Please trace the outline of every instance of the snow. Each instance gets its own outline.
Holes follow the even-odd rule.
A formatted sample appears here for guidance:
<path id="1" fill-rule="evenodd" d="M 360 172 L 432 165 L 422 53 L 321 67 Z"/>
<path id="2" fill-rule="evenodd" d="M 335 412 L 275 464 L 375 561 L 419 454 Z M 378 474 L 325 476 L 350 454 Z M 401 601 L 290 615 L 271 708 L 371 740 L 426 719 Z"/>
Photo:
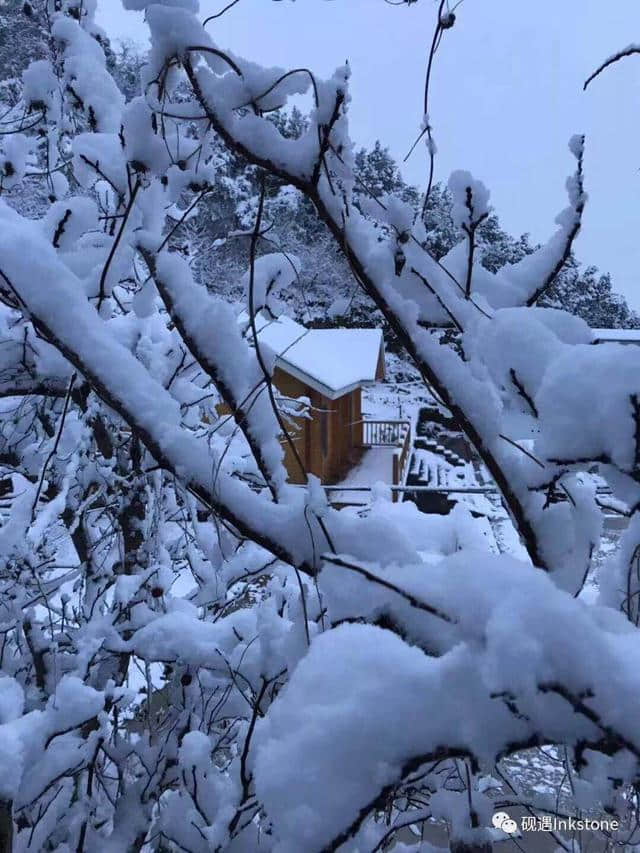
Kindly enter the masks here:
<path id="1" fill-rule="evenodd" d="M 353 468 L 349 472 L 341 482 L 340 486 L 349 487 L 366 486 L 370 487 L 379 482 L 387 484 L 391 482 L 392 466 L 392 460 L 397 448 L 391 447 L 372 447 L 365 450 L 359 463 Z M 332 499 L 336 500 L 337 493 L 332 493 Z"/>
<path id="2" fill-rule="evenodd" d="M 122 136 L 125 142 L 125 153 L 128 161 L 135 165 L 136 171 L 149 171 L 157 175 L 163 175 L 171 164 L 171 153 L 169 147 L 161 137 L 152 132 L 152 113 L 144 97 L 139 97 L 127 104 L 122 117 Z"/>
<path id="3" fill-rule="evenodd" d="M 571 704 L 541 702 L 540 683 L 563 683 L 575 694 L 607 671 L 607 686 L 600 682 L 597 699 L 592 700 L 598 714 L 632 734 L 624 707 L 640 684 L 633 660 L 638 661 L 634 632 L 619 614 L 599 612 L 556 590 L 546 575 L 507 558 L 467 552 L 450 556 L 436 565 L 398 572 L 369 565 L 368 569 L 436 607 L 443 605 L 445 588 L 448 614 L 457 621 L 440 656 L 428 657 L 391 632 L 359 624 L 344 625 L 318 636 L 257 729 L 256 788 L 278 826 L 282 852 L 320 847 L 349 826 L 360 810 L 417 755 L 423 763 L 444 743 L 473 751 L 482 763 L 502 743 L 524 738 L 530 725 L 541 726 L 551 738 L 576 722 Z M 448 632 L 434 616 L 426 616 L 381 588 L 329 563 L 325 570 L 336 579 L 328 586 L 324 583 L 329 608 L 350 601 L 351 607 L 337 612 L 352 619 L 375 611 L 388 613 L 412 636 L 430 645 L 437 635 L 442 642 Z M 504 691 L 517 693 L 522 717 L 509 714 L 501 701 L 488 698 Z M 463 712 L 467 704 L 474 706 L 471 717 Z M 585 722 L 581 732 L 587 737 L 590 724 Z M 529 604 L 545 601 L 544 610 Z M 591 654 L 583 654 L 586 642 Z"/>
<path id="4" fill-rule="evenodd" d="M 157 259 L 155 281 L 162 294 L 168 309 L 187 339 L 195 357 L 199 359 L 212 378 L 219 382 L 225 400 L 231 410 L 238 410 L 236 421 L 240 423 L 267 479 L 276 492 L 281 493 L 286 476 L 282 462 L 281 429 L 272 409 L 270 399 L 264 391 L 264 377 L 255 356 L 241 336 L 231 306 L 226 302 L 209 295 L 205 290 L 194 283 L 187 264 L 176 256 L 166 253 Z"/>
<path id="5" fill-rule="evenodd" d="M 481 181 L 474 179 L 468 171 L 459 170 L 452 173 L 447 184 L 452 196 L 453 205 L 451 214 L 455 225 L 459 227 L 465 226 L 469 228 L 473 227 L 481 218 L 486 216 L 490 211 L 489 202 L 490 193 L 486 187 Z"/>
<path id="6" fill-rule="evenodd" d="M 57 80 L 51 63 L 46 60 L 39 60 L 32 63 L 23 73 L 23 98 L 28 105 L 41 104 L 50 110 L 54 108 L 56 102 L 55 95 L 57 88 Z"/>
<path id="7" fill-rule="evenodd" d="M 270 253 L 261 256 L 254 261 L 253 268 L 253 276 L 249 270 L 244 275 L 241 283 L 247 295 L 247 310 L 255 315 L 263 311 L 267 316 L 275 314 L 280 306 L 278 294 L 285 291 L 297 282 L 301 265 L 299 259 L 291 255 L 280 253 Z"/>
<path id="8" fill-rule="evenodd" d="M 51 17 L 57 64 L 37 63 L 23 78 L 36 129 L 33 136 L 8 133 L 0 151 L 0 171 L 16 183 L 29 165 L 42 129 L 40 158 L 51 157 L 46 193 L 59 193 L 44 217 L 27 221 L 0 199 L 2 376 L 13 399 L 2 406 L 3 465 L 14 472 L 8 513 L 0 519 L 2 666 L 0 678 L 0 799 L 13 800 L 19 849 L 99 849 L 114 853 L 156 843 L 178 849 L 289 853 L 327 848 L 371 853 L 386 829 L 374 819 L 383 804 L 395 821 L 403 807 L 407 772 L 421 770 L 417 786 L 436 820 L 451 823 L 451 838 L 471 838 L 468 805 L 472 799 L 481 824 L 474 838 L 486 841 L 491 802 L 484 783 L 501 755 L 534 744 L 557 744 L 558 752 L 584 746 L 583 765 L 568 765 L 577 809 L 618 807 L 638 778 L 640 689 L 637 558 L 640 516 L 636 511 L 616 548 L 596 550 L 602 521 L 589 471 L 594 465 L 612 487 L 612 506 L 639 505 L 640 350 L 592 342 L 597 333 L 562 312 L 528 307 L 570 250 L 582 213 L 582 136 L 569 142 L 578 167 L 567 183 L 569 203 L 548 246 L 496 274 L 468 264 L 468 240 L 437 262 L 420 246 L 411 206 L 392 196 L 381 205 L 354 205 L 353 146 L 347 131 L 348 68 L 323 81 L 300 69 L 292 74 L 221 52 L 196 17 L 197 0 L 125 1 L 128 8 L 145 9 L 153 40 L 141 96 L 125 104 L 108 72 L 104 47 L 92 22 L 95 3 L 71 0 Z M 278 298 L 298 287 L 298 259 L 279 251 L 257 258 L 248 306 L 261 326 L 255 342 L 247 318 L 196 282 L 166 228 L 216 176 L 214 133 L 246 161 L 310 198 L 358 273 L 361 285 L 409 341 L 421 373 L 467 431 L 504 499 L 463 496 L 448 515 L 432 517 L 411 503 L 389 501 L 392 449 L 372 448 L 346 480 L 372 488 L 366 508 L 334 510 L 317 478 L 296 489 L 285 484 L 279 426 L 267 400 L 256 351 L 331 399 L 375 380 L 384 343 L 380 329 L 306 329 L 279 312 Z M 490 212 L 488 188 L 463 171 L 451 176 L 455 221 L 468 234 Z M 473 457 L 446 468 L 428 446 L 415 449 L 414 463 L 436 487 L 464 488 L 485 470 Z M 424 389 L 370 386 L 363 413 L 412 418 Z M 314 104 L 302 137 L 286 139 L 263 113 L 310 89 Z M 445 774 L 470 769 L 469 789 L 452 790 L 423 764 L 441 758 Z M 220 396 L 234 409 L 235 419 L 211 417 Z M 460 329 L 460 347 L 447 345 L 441 325 Z M 592 552 L 596 554 L 600 597 L 596 598 Z M 247 200 L 247 235 L 257 200 Z M 41 395 L 43 380 L 56 396 Z"/>
<path id="9" fill-rule="evenodd" d="M 43 228 L 48 240 L 63 250 L 75 249 L 78 239 L 90 228 L 98 228 L 98 212 L 96 204 L 92 199 L 76 197 L 52 204 L 42 222 Z"/>
<path id="10" fill-rule="evenodd" d="M 238 645 L 238 634 L 250 639 L 255 633 L 255 614 L 249 610 L 242 610 L 232 616 L 215 623 L 210 623 L 199 620 L 196 611 L 190 612 L 175 611 L 154 619 L 147 625 L 140 627 L 131 643 L 131 649 L 142 658 L 167 661 L 179 660 L 185 664 L 198 667 L 210 663 L 224 668 L 224 660 L 216 657 L 221 654 L 230 655 Z"/>
<path id="11" fill-rule="evenodd" d="M 24 692 L 20 683 L 13 678 L 2 675 L 0 678 L 0 725 L 11 721 L 18 718 L 22 715 L 24 706 Z"/>
<path id="12" fill-rule="evenodd" d="M 118 132 L 124 99 L 111 75 L 105 70 L 106 59 L 103 49 L 96 39 L 82 28 L 78 22 L 68 16 L 58 15 L 53 22 L 51 30 L 54 38 L 60 43 L 64 57 L 64 81 L 76 94 L 77 98 L 94 129 L 100 132 Z"/>
<path id="13" fill-rule="evenodd" d="M 348 297 L 339 297 L 332 302 L 327 311 L 328 316 L 333 319 L 345 315 L 348 311 L 351 301 Z"/>
<path id="14" fill-rule="evenodd" d="M 179 759 L 182 766 L 189 771 L 193 767 L 198 768 L 200 767 L 207 768 L 209 764 L 210 756 L 212 749 L 212 745 L 209 738 L 203 733 L 199 731 L 191 731 L 186 734 L 182 741 L 180 749 Z"/>
<path id="15" fill-rule="evenodd" d="M 389 487 L 392 483 L 393 467 L 393 458 L 397 451 L 396 447 L 372 447 L 364 450 L 362 457 L 356 465 L 350 469 L 344 478 L 327 492 L 328 497 L 332 504 L 350 504 L 362 506 L 366 506 L 370 503 L 371 497 L 380 496 L 388 499 L 392 496 Z M 350 489 L 362 488 L 356 491 Z"/>
<path id="16" fill-rule="evenodd" d="M 306 533 L 302 534 L 304 544 L 290 524 L 294 507 L 267 505 L 247 487 L 226 476 L 216 482 L 214 498 L 212 492 L 212 472 L 220 468 L 217 456 L 180 426 L 180 405 L 133 355 L 118 341 L 85 298 L 78 281 L 59 260 L 54 249 L 44 238 L 37 225 L 20 218 L 0 200 L 0 219 L 3 225 L 0 235 L 0 250 L 5 255 L 4 269 L 31 310 L 44 317 L 51 332 L 67 342 L 68 351 L 91 373 L 115 406 L 124 407 L 132 418 L 134 412 L 141 431 L 154 436 L 153 442 L 156 452 L 174 465 L 177 475 L 215 501 L 230 500 L 236 520 L 244 519 L 247 523 L 270 526 L 269 516 L 284 534 L 288 528 L 290 541 L 297 540 L 305 552 L 310 546 Z M 47 289 L 40 286 L 41 281 L 49 281 Z"/>
<path id="17" fill-rule="evenodd" d="M 10 189 L 19 184 L 25 174 L 29 161 L 29 156 L 33 145 L 25 135 L 17 133 L 12 135 L 5 135 L 0 142 L 0 187 Z"/>
<path id="18" fill-rule="evenodd" d="M 439 693 L 432 664 L 418 649 L 409 647 L 392 634 L 371 626 L 344 626 L 319 637 L 291 679 L 285 693 L 272 705 L 268 718 L 257 728 L 256 788 L 269 813 L 277 818 L 282 853 L 321 848 L 352 823 L 356 802 L 363 806 L 398 775 L 402 762 L 412 755 L 412 723 L 429 714 L 431 702 L 446 701 L 448 713 L 455 713 L 454 696 Z M 311 711 L 303 720 L 296 710 L 302 702 Z M 291 770 L 295 767 L 298 781 L 294 789 L 291 784 Z M 335 661 L 329 673 L 324 665 L 328 658 Z M 314 767 L 313 773 L 300 772 L 307 764 Z M 327 751 L 325 738 L 331 738 L 332 748 Z M 434 733 L 433 750 L 440 733 Z M 406 723 L 398 727 L 398 719 Z"/>
<path id="19" fill-rule="evenodd" d="M 185 9 L 196 14 L 199 10 L 199 0 L 154 0 L 154 4 L 169 7 L 175 7 Z M 136 10 L 141 11 L 146 9 L 149 4 L 149 0 L 122 0 L 124 8 L 128 10 Z"/>
<path id="20" fill-rule="evenodd" d="M 463 341 L 467 358 L 480 369 L 488 371 L 497 387 L 509 388 L 512 395 L 514 390 L 519 395 L 518 406 L 532 414 L 522 394 L 526 393 L 531 400 L 535 398 L 548 366 L 564 352 L 576 352 L 576 345 L 590 343 L 591 333 L 586 323 L 582 320 L 555 309 L 541 308 L 506 308 L 496 311 L 490 321 L 483 318 L 464 334 Z"/>
<path id="21" fill-rule="evenodd" d="M 599 328 L 592 328 L 594 343 L 614 342 L 627 343 L 640 343 L 640 329 L 625 329 L 615 328 L 611 329 Z"/>
<path id="22" fill-rule="evenodd" d="M 582 157 L 584 149 L 584 138 L 573 136 L 569 143 L 569 149 L 577 161 L 577 170 L 567 180 L 566 184 L 569 206 L 559 213 L 555 221 L 559 227 L 546 244 L 531 254 L 525 256 L 517 263 L 506 265 L 501 271 L 500 277 L 505 279 L 520 291 L 521 303 L 526 303 L 534 297 L 540 287 L 552 277 L 553 273 L 566 257 L 574 239 L 581 225 L 582 213 L 588 197 L 582 186 Z"/>
<path id="23" fill-rule="evenodd" d="M 631 398 L 637 391 L 640 372 L 640 351 L 633 347 L 621 347 L 614 343 L 596 346 L 580 345 L 569 348 L 553 361 L 546 372 L 536 398 L 543 428 L 536 444 L 548 458 L 572 459 L 605 457 L 612 460 L 621 470 L 632 471 L 636 465 L 636 422 Z"/>
<path id="24" fill-rule="evenodd" d="M 66 733 L 100 713 L 104 705 L 104 695 L 81 682 L 76 676 L 63 676 L 60 681 L 55 694 L 51 696 L 45 710 L 33 710 L 20 716 L 16 715 L 17 705 L 17 696 L 13 700 L 16 704 L 7 721 L 0 724 L 0 797 L 6 800 L 14 800 L 18 791 L 24 802 L 39 797 L 49 778 L 55 778 L 59 769 L 64 769 L 74 758 L 73 741 Z M 45 751 L 43 747 L 51 738 L 55 748 Z"/>
<path id="25" fill-rule="evenodd" d="M 256 320 L 259 346 L 270 352 L 275 358 L 275 364 L 330 399 L 336 399 L 358 386 L 376 381 L 378 364 L 383 345 L 382 331 L 378 329 L 358 329 L 346 328 L 324 329 L 307 329 L 284 314 L 273 320 L 261 314 Z"/>

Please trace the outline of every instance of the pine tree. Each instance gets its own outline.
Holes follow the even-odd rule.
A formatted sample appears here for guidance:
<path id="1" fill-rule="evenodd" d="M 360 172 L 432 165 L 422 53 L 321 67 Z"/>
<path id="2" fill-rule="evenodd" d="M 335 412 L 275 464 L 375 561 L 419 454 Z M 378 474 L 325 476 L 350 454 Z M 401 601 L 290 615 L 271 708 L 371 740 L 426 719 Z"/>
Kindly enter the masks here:
<path id="1" fill-rule="evenodd" d="M 388 147 L 384 147 L 377 139 L 372 150 L 362 148 L 355 154 L 355 166 L 354 173 L 356 178 L 355 197 L 370 196 L 380 200 L 385 194 L 397 194 L 402 200 L 411 204 L 417 208 L 419 197 L 418 191 L 404 181 L 399 171 L 398 166 L 389 151 Z"/>
<path id="2" fill-rule="evenodd" d="M 613 291 L 611 279 L 609 273 L 601 274 L 595 266 L 589 266 L 583 269 L 572 256 L 541 304 L 545 306 L 562 308 L 584 319 L 594 328 L 640 328 L 640 317 L 630 309 L 623 296 Z"/>

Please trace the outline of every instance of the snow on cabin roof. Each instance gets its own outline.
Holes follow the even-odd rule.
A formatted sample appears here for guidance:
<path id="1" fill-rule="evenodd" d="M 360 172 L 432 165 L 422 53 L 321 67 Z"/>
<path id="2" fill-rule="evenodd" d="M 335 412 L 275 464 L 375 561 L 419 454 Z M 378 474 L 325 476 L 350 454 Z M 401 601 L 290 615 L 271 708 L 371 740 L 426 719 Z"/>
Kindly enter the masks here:
<path id="1" fill-rule="evenodd" d="M 594 328 L 592 331 L 594 335 L 594 342 L 617 342 L 640 343 L 640 329 L 606 328 Z"/>
<path id="2" fill-rule="evenodd" d="M 355 328 L 308 329 L 285 315 L 273 320 L 261 314 L 256 319 L 259 345 L 268 347 L 277 357 L 275 365 L 330 399 L 335 399 L 363 384 L 376 382 L 378 365 L 383 345 L 383 338 L 381 329 Z M 239 320 L 248 322 L 247 314 L 242 314 Z"/>

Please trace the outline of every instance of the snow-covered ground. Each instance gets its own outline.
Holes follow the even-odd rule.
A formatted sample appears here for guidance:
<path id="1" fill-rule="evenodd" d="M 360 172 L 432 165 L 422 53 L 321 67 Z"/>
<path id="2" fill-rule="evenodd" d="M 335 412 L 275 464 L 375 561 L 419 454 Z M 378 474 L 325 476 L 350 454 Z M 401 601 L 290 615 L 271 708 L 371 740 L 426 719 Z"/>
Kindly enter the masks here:
<path id="1" fill-rule="evenodd" d="M 416 426 L 420 411 L 426 404 L 433 404 L 433 399 L 421 380 L 406 379 L 411 375 L 410 368 L 402 369 L 403 363 L 394 356 L 388 356 L 387 375 L 399 375 L 401 380 L 374 384 L 363 389 L 362 413 L 365 420 L 406 419 L 412 424 L 412 441 L 416 436 Z M 493 552 L 506 552 L 526 559 L 526 555 L 497 495 L 462 492 L 449 493 L 449 497 L 472 513 L 489 550 Z M 392 481 L 392 461 L 394 448 L 378 447 L 366 450 L 360 462 L 346 476 L 340 484 L 345 487 L 345 491 L 332 490 L 329 495 L 332 502 L 342 504 L 367 504 L 376 497 L 385 493 L 384 484 L 390 485 Z M 475 488 L 480 485 L 474 465 L 470 461 L 458 460 L 456 464 L 451 464 L 436 450 L 419 446 L 413 447 L 407 471 L 419 477 L 420 481 L 446 490 Z M 368 488 L 369 491 L 346 491 L 350 488 Z"/>
<path id="2" fill-rule="evenodd" d="M 359 463 L 349 471 L 339 485 L 344 488 L 330 490 L 329 497 L 333 504 L 359 504 L 365 506 L 370 502 L 372 492 L 382 489 L 386 489 L 392 482 L 394 447 L 373 447 L 365 450 Z"/>

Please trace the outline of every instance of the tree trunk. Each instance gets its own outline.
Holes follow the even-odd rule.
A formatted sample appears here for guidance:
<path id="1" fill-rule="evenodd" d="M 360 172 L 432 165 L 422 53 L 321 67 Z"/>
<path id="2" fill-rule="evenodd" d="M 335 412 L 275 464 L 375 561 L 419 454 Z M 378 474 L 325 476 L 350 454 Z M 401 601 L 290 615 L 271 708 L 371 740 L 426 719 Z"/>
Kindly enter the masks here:
<path id="1" fill-rule="evenodd" d="M 12 804 L 10 801 L 0 801 L 0 853 L 12 853 L 13 845 L 13 833 Z"/>

